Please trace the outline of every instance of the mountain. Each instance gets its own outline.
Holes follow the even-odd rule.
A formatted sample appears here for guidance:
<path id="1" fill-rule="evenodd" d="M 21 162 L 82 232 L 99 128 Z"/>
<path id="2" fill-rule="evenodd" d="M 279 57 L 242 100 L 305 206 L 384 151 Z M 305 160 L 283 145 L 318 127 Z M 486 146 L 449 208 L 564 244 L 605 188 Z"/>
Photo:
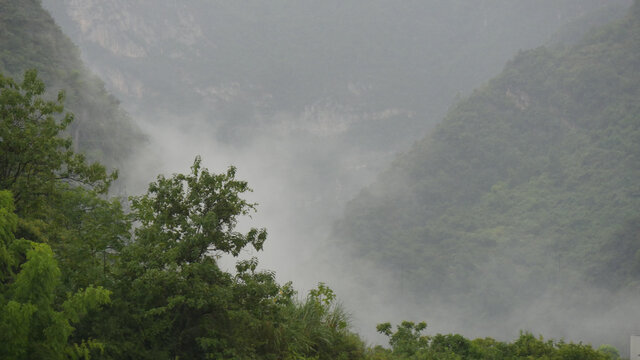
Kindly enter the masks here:
<path id="1" fill-rule="evenodd" d="M 574 46 L 552 49 L 543 47 L 519 52 L 505 67 L 502 73 L 453 106 L 433 132 L 399 157 L 377 180 L 350 202 L 335 231 L 336 245 L 350 249 L 350 259 L 362 259 L 344 266 L 354 273 L 365 264 L 387 272 L 402 289 L 389 296 L 411 299 L 425 313 L 440 319 L 439 312 L 465 331 L 481 328 L 500 334 L 506 328 L 513 332 L 523 328 L 569 337 L 582 333 L 584 339 L 620 341 L 638 328 L 637 294 L 640 290 L 640 99 L 640 1 L 636 1 L 624 19 L 591 31 Z M 364 299 L 373 295 L 375 279 L 354 279 L 371 284 Z"/>
<path id="2" fill-rule="evenodd" d="M 0 72 L 16 79 L 21 79 L 25 70 L 35 68 L 53 94 L 62 88 L 66 93 L 65 105 L 67 110 L 75 114 L 75 120 L 70 127 L 69 133 L 74 139 L 75 145 L 89 155 L 94 161 L 98 159 L 112 167 L 120 166 L 145 138 L 126 112 L 121 108 L 117 99 L 106 90 L 103 82 L 89 71 L 82 62 L 77 48 L 55 23 L 47 11 L 43 9 L 40 0 L 0 0 Z"/>
<path id="3" fill-rule="evenodd" d="M 418 1 L 396 4 L 385 1 L 307 1 L 301 2 L 273 1 L 266 4 L 260 1 L 239 2 L 90 0 L 44 0 L 44 4 L 83 51 L 84 57 L 134 113 L 171 114 L 186 118 L 205 113 L 219 127 L 216 136 L 219 140 L 233 143 L 249 141 L 266 126 L 305 136 L 338 138 L 341 146 L 380 153 L 385 157 L 418 139 L 441 118 L 456 95 L 465 93 L 498 72 L 506 59 L 517 50 L 540 46 L 561 26 L 603 7 L 603 2 L 594 0 L 533 1 L 529 0 L 441 1 Z M 614 0 L 609 5 L 627 4 L 629 0 Z"/>

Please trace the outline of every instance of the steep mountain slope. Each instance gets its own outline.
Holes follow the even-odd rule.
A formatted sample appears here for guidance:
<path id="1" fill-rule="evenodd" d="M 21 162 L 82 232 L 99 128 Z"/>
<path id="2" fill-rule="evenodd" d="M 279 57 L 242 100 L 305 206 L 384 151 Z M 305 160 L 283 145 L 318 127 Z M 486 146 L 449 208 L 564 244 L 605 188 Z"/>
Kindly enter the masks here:
<path id="1" fill-rule="evenodd" d="M 337 225 L 336 234 L 341 246 L 349 246 L 355 258 L 362 258 L 392 272 L 396 281 L 403 283 L 404 296 L 413 297 L 433 314 L 445 303 L 470 328 L 498 328 L 502 326 L 551 328 L 550 333 L 566 335 L 581 331 L 597 331 L 602 338 L 621 331 L 637 331 L 637 305 L 624 296 L 637 293 L 640 276 L 640 101 L 640 4 L 637 0 L 625 19 L 592 32 L 576 46 L 561 51 L 542 48 L 521 52 L 507 64 L 502 74 L 454 106 L 433 133 L 397 159 L 375 184 L 360 193 L 347 207 L 345 218 Z"/>
<path id="2" fill-rule="evenodd" d="M 95 159 L 99 159 L 111 166 L 119 166 L 130 155 L 136 144 L 144 139 L 139 129 L 134 125 L 129 117 L 119 106 L 119 101 L 107 92 L 103 82 L 88 71 L 83 65 L 77 49 L 54 22 L 50 15 L 42 7 L 39 0 L 0 0 L 0 72 L 20 80 L 25 70 L 33 68 L 37 69 L 49 88 L 54 90 L 65 89 L 67 97 L 65 104 L 68 111 L 75 113 L 75 120 L 70 129 L 76 145 Z"/>

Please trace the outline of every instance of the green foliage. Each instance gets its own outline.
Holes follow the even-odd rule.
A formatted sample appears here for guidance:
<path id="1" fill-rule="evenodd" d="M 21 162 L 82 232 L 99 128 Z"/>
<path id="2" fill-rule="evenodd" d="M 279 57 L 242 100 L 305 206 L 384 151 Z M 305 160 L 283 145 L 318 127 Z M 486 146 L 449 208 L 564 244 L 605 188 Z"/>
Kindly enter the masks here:
<path id="1" fill-rule="evenodd" d="M 91 348 L 100 347 L 96 341 L 86 341 L 79 344 L 68 343 L 74 329 L 71 324 L 76 323 L 90 311 L 98 308 L 110 301 L 109 292 L 101 287 L 88 287 L 83 291 L 68 295 L 66 300 L 60 302 L 55 293 L 60 284 L 60 272 L 51 249 L 47 244 L 36 243 L 15 239 L 13 235 L 18 219 L 13 213 L 13 207 L 10 193 L 3 190 L 0 194 L 0 223 L 4 236 L 3 249 L 14 249 L 0 275 L 0 319 L 0 357 L 15 359 L 45 358 L 52 359 L 63 359 L 70 355 L 83 353 L 87 354 Z"/>
<path id="2" fill-rule="evenodd" d="M 598 347 L 597 351 L 605 355 L 611 360 L 616 360 L 620 359 L 620 355 L 618 350 L 613 346 L 608 344 L 604 344 L 599 347 Z"/>
<path id="3" fill-rule="evenodd" d="M 132 198 L 132 218 L 139 224 L 134 232 L 135 240 L 122 247 L 112 269 L 113 303 L 110 308 L 94 317 L 87 325 L 87 331 L 105 342 L 104 353 L 107 358 L 161 359 L 184 358 L 279 358 L 357 359 L 364 355 L 364 345 L 357 336 L 349 332 L 346 314 L 334 301 L 335 293 L 323 283 L 311 291 L 305 302 L 296 302 L 290 284 L 278 285 L 272 272 L 257 271 L 257 259 L 238 261 L 235 276 L 218 268 L 217 259 L 226 255 L 237 256 L 246 245 L 260 250 L 266 238 L 266 230 L 251 229 L 244 235 L 234 230 L 239 216 L 250 214 L 255 205 L 242 200 L 242 194 L 250 190 L 245 182 L 236 180 L 234 167 L 222 174 L 213 174 L 202 168 L 199 156 L 194 162 L 190 174 L 176 174 L 169 178 L 160 175 L 145 195 Z"/>
<path id="4" fill-rule="evenodd" d="M 152 259 L 154 268 L 172 262 L 178 264 L 196 262 L 213 253 L 228 253 L 236 257 L 246 245 L 252 245 L 256 250 L 260 250 L 266 238 L 266 230 L 251 229 L 245 236 L 234 231 L 238 216 L 247 215 L 255 206 L 240 198 L 241 194 L 250 190 L 246 182 L 234 180 L 236 168 L 230 167 L 226 174 L 212 174 L 200 167 L 201 161 L 198 156 L 192 167 L 192 172 L 188 175 L 178 174 L 168 179 L 160 175 L 155 183 L 150 184 L 147 195 L 132 198 L 133 217 L 142 224 L 136 231 L 138 246 L 145 247 Z"/>
<path id="5" fill-rule="evenodd" d="M 397 328 L 396 332 L 392 333 L 390 323 L 378 324 L 378 331 L 388 336 L 390 340 L 391 351 L 378 347 L 368 352 L 369 359 L 446 359 L 469 360 L 481 359 L 486 360 L 548 359 L 561 360 L 584 359 L 594 359 L 605 360 L 610 358 L 608 352 L 617 354 L 617 350 L 612 347 L 605 347 L 606 350 L 595 350 L 589 345 L 566 343 L 562 341 L 545 340 L 541 337 L 537 338 L 529 333 L 521 333 L 518 339 L 511 343 L 502 342 L 489 338 L 469 340 L 458 334 L 437 334 L 433 336 L 424 336 L 420 334 L 426 327 L 425 323 L 414 324 L 413 322 L 403 321 Z"/>
<path id="6" fill-rule="evenodd" d="M 421 322 L 417 324 L 407 321 L 403 321 L 397 328 L 396 332 L 392 333 L 390 323 L 384 323 L 377 325 L 377 331 L 389 337 L 389 344 L 391 345 L 393 353 L 400 356 L 411 356 L 424 349 L 428 346 L 430 338 L 421 335 L 421 333 L 427 326 L 426 322 Z"/>
<path id="7" fill-rule="evenodd" d="M 365 351 L 364 344 L 357 335 L 349 331 L 349 318 L 340 304 L 336 303 L 334 291 L 323 283 L 319 283 L 317 288 L 310 290 L 308 296 L 302 301 L 290 299 L 280 311 L 281 323 L 278 327 L 274 328 L 272 344 L 276 345 L 275 354 L 281 354 L 276 358 L 291 359 L 359 359 L 364 357 Z"/>
<path id="8" fill-rule="evenodd" d="M 107 174 L 105 167 L 98 163 L 87 163 L 84 155 L 75 153 L 70 139 L 60 136 L 73 120 L 73 114 L 66 113 L 62 118 L 64 93 L 60 91 L 56 101 L 44 100 L 45 88 L 34 69 L 25 73 L 24 80 L 19 84 L 11 79 L 0 75 L 0 174 L 0 189 L 12 190 L 16 201 L 16 210 L 20 217 L 15 231 L 19 236 L 46 243 L 53 248 L 63 271 L 63 289 L 73 292 L 94 285 L 104 284 L 113 255 L 129 236 L 130 221 L 125 217 L 117 200 L 108 201 L 101 198 L 117 175 L 117 171 Z M 5 258 L 6 254 L 1 250 L 0 256 Z"/>
<path id="9" fill-rule="evenodd" d="M 23 232 L 28 233 L 39 228 L 45 235 L 40 234 L 54 249 L 63 274 L 62 278 L 65 290 L 71 291 L 84 288 L 92 284 L 107 286 L 113 282 L 113 266 L 124 244 L 130 240 L 131 220 L 124 213 L 119 199 L 106 200 L 98 196 L 94 192 L 76 187 L 67 187 L 50 198 L 49 209 L 43 218 L 46 225 L 41 222 L 31 221 L 31 231 L 23 227 Z"/>
<path id="10" fill-rule="evenodd" d="M 59 137 L 73 119 L 72 115 L 67 113 L 62 120 L 56 119 L 56 115 L 63 113 L 64 92 L 59 92 L 56 101 L 46 101 L 42 97 L 45 91 L 44 83 L 38 79 L 36 70 L 30 70 L 25 73 L 23 82 L 19 84 L 10 79 L 0 75 L 0 159 L 0 189 L 9 189 L 14 193 L 18 212 L 22 214 L 28 212 L 33 214 L 39 212 L 47 196 L 55 192 L 56 185 L 60 182 L 76 183 L 88 186 L 100 193 L 106 192 L 110 184 L 117 176 L 115 172 L 108 175 L 104 167 L 97 163 L 87 164 L 84 155 L 73 153 L 71 140 Z"/>
<path id="11" fill-rule="evenodd" d="M 12 270 L 16 265 L 14 257 L 11 253 L 10 245 L 14 244 L 14 233 L 17 227 L 18 219 L 14 212 L 13 202 L 11 193 L 6 190 L 0 190 L 0 276 L 0 284 L 4 284 L 5 278 L 13 275 Z"/>
<path id="12" fill-rule="evenodd" d="M 327 284 L 320 282 L 316 288 L 309 291 L 309 298 L 313 301 L 320 305 L 323 309 L 327 309 L 336 300 L 336 296 L 332 289 L 325 285 Z"/>

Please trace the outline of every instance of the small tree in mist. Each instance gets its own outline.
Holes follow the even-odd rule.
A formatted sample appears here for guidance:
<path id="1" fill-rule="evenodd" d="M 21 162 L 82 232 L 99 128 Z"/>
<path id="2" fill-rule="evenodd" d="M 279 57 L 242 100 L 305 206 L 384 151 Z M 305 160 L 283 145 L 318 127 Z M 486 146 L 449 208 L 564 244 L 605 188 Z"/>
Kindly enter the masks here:
<path id="1" fill-rule="evenodd" d="M 386 323 L 378 324 L 376 328 L 378 332 L 389 337 L 389 342 L 395 355 L 406 356 L 411 356 L 415 354 L 419 351 L 428 348 L 430 339 L 426 336 L 422 336 L 422 332 L 427 326 L 426 322 L 421 322 L 417 324 L 409 321 L 403 321 L 397 328 L 395 332 L 392 331 L 392 327 L 390 323 Z"/>
<path id="2" fill-rule="evenodd" d="M 343 308 L 336 300 L 336 296 L 332 289 L 320 282 L 317 287 L 309 291 L 308 295 L 303 301 L 297 300 L 292 301 L 282 310 L 283 323 L 276 333 L 277 337 L 276 343 L 282 344 L 286 349 L 280 350 L 286 359 L 360 359 L 364 357 L 365 349 L 364 344 L 357 335 L 349 331 L 349 317 Z"/>
<path id="3" fill-rule="evenodd" d="M 602 353 L 608 356 L 610 360 L 616 360 L 620 359 L 620 355 L 618 350 L 613 346 L 608 344 L 604 344 L 599 347 L 598 348 L 598 352 Z"/>

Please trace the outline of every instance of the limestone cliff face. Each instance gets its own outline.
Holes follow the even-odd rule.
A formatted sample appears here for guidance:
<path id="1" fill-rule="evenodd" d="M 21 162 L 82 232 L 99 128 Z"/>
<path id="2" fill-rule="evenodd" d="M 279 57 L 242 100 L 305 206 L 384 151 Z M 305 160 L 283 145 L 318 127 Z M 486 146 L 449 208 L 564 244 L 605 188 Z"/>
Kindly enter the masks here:
<path id="1" fill-rule="evenodd" d="M 171 75 L 171 68 L 180 67 L 178 63 L 171 64 L 160 69 L 152 65 L 162 58 L 180 60 L 198 57 L 197 45 L 203 43 L 203 31 L 195 15 L 196 10 L 189 6 L 188 2 L 143 0 L 139 1 L 115 0 L 64 0 L 48 1 L 44 0 L 44 4 L 51 12 L 63 28 L 81 48 L 84 56 L 92 68 L 104 78 L 110 88 L 127 103 L 131 100 L 136 102 L 160 95 L 163 91 L 151 81 L 160 71 L 164 71 L 167 82 L 176 84 L 184 80 Z"/>
<path id="2" fill-rule="evenodd" d="M 108 1 L 92 0 L 62 0 L 63 8 L 67 15 L 79 30 L 81 41 L 95 44 L 117 56 L 132 58 L 140 58 L 147 57 L 155 49 L 161 49 L 172 43 L 188 46 L 192 46 L 201 40 L 203 33 L 192 12 L 186 3 L 180 2 L 163 2 L 147 0 L 133 2 L 124 0 L 112 0 Z"/>

